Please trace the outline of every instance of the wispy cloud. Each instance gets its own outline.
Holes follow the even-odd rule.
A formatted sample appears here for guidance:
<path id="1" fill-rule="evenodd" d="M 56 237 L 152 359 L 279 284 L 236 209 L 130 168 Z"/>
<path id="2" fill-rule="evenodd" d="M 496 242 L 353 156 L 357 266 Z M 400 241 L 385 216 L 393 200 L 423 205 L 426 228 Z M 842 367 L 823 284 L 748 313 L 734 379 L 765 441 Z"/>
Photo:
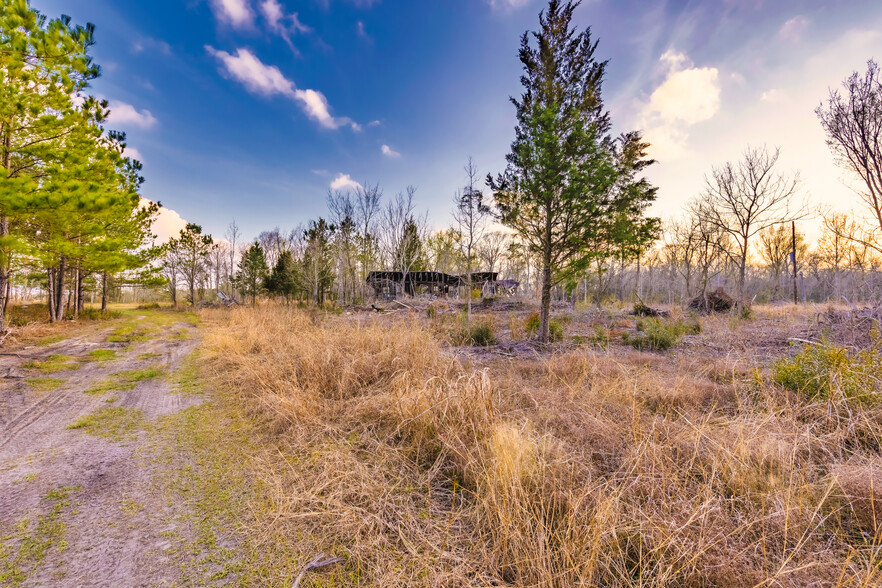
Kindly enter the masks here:
<path id="1" fill-rule="evenodd" d="M 249 0 L 211 0 L 211 6 L 217 20 L 234 28 L 250 28 L 254 22 L 254 14 Z"/>
<path id="2" fill-rule="evenodd" d="M 529 4 L 532 0 L 486 0 L 489 5 L 494 9 L 499 10 L 512 10 L 524 7 Z"/>
<path id="3" fill-rule="evenodd" d="M 287 14 L 283 6 L 276 0 L 263 0 L 259 5 L 261 13 L 266 21 L 269 29 L 274 33 L 282 37 L 295 53 L 300 54 L 294 45 L 291 37 L 298 34 L 309 34 L 313 32 L 312 28 L 302 23 L 297 12 Z"/>
<path id="4" fill-rule="evenodd" d="M 138 110 L 130 104 L 119 101 L 109 100 L 110 115 L 108 121 L 116 125 L 132 125 L 144 129 L 148 129 L 153 127 L 159 122 L 148 109 Z"/>
<path id="5" fill-rule="evenodd" d="M 394 150 L 389 146 L 384 143 L 381 147 L 382 154 L 388 157 L 393 159 L 397 159 L 401 157 L 400 153 Z"/>
<path id="6" fill-rule="evenodd" d="M 802 16 L 797 16 L 790 19 L 784 23 L 779 30 L 779 36 L 785 40 L 794 43 L 801 41 L 802 35 L 808 28 L 810 24 L 809 20 Z"/>
<path id="7" fill-rule="evenodd" d="M 349 174 L 345 174 L 339 173 L 330 185 L 331 190 L 358 189 L 362 187 L 361 184 L 352 179 Z"/>
<path id="8" fill-rule="evenodd" d="M 293 81 L 284 76 L 278 67 L 265 64 L 258 59 L 249 49 L 238 48 L 235 55 L 206 46 L 206 51 L 221 62 L 224 74 L 241 83 L 252 93 L 267 97 L 281 95 L 298 103 L 307 116 L 324 128 L 337 129 L 346 125 L 356 131 L 361 130 L 361 126 L 348 117 L 333 117 L 327 99 L 321 92 L 310 89 L 298 89 Z"/>

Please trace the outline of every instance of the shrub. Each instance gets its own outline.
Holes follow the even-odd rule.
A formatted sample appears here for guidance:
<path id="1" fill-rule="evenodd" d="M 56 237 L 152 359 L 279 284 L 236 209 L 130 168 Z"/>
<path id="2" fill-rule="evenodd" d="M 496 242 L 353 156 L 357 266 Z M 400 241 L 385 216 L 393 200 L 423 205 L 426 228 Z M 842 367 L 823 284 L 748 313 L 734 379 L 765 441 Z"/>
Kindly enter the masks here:
<path id="1" fill-rule="evenodd" d="M 464 326 L 461 338 L 462 344 L 477 346 L 488 346 L 497 344 L 492 325 L 486 322 L 481 322 L 470 325 Z"/>
<path id="2" fill-rule="evenodd" d="M 835 395 L 840 395 L 845 398 L 869 400 L 877 398 L 879 391 L 878 375 L 882 369 L 882 357 L 876 349 L 870 349 L 851 354 L 848 349 L 826 342 L 822 343 L 805 345 L 801 351 L 792 358 L 781 359 L 772 367 L 773 380 L 788 389 L 814 398 L 827 399 Z"/>
<path id="3" fill-rule="evenodd" d="M 525 328 L 529 338 L 536 338 L 539 334 L 541 321 L 539 313 L 533 313 L 526 319 Z M 564 337 L 564 329 L 562 323 L 558 320 L 553 318 L 549 320 L 549 341 L 554 342 L 561 341 Z"/>
<path id="4" fill-rule="evenodd" d="M 636 326 L 637 330 L 642 333 L 631 335 L 627 334 L 623 335 L 623 341 L 640 350 L 664 351 L 678 344 L 684 335 L 693 335 L 701 333 L 701 323 L 696 319 L 686 321 L 666 322 L 656 318 L 638 319 Z"/>

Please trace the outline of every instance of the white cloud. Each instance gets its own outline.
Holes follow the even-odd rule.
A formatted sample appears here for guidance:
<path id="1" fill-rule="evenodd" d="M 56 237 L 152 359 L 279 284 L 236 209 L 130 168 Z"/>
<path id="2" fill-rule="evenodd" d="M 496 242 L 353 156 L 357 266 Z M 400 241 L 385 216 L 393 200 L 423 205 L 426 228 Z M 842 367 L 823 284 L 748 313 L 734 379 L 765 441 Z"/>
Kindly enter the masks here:
<path id="1" fill-rule="evenodd" d="M 360 37 L 367 40 L 370 40 L 370 36 L 367 34 L 365 26 L 363 21 L 358 21 L 356 26 L 357 34 Z"/>
<path id="2" fill-rule="evenodd" d="M 397 152 L 384 143 L 381 147 L 381 152 L 386 156 L 393 159 L 397 159 L 401 157 L 401 153 Z"/>
<path id="3" fill-rule="evenodd" d="M 360 184 L 352 179 L 349 174 L 344 174 L 340 173 L 330 184 L 330 188 L 333 190 L 354 189 L 358 189 L 362 187 Z"/>
<path id="4" fill-rule="evenodd" d="M 294 82 L 285 77 L 277 67 L 264 64 L 248 49 L 238 48 L 235 55 L 206 46 L 206 51 L 221 61 L 227 74 L 244 85 L 250 92 L 265 96 L 281 95 L 299 103 L 307 116 L 325 128 L 332 129 L 348 126 L 356 131 L 361 130 L 361 126 L 348 117 L 335 117 L 331 115 L 327 99 L 321 92 L 310 89 L 297 89 Z"/>
<path id="5" fill-rule="evenodd" d="M 248 28 L 253 25 L 254 15 L 253 11 L 250 5 L 250 0 L 211 0 L 211 6 L 215 15 L 218 20 L 235 28 Z"/>
<path id="6" fill-rule="evenodd" d="M 802 16 L 796 16 L 786 21 L 779 30 L 779 36 L 783 39 L 793 43 L 797 43 L 801 40 L 802 34 L 806 31 L 810 24 L 809 20 Z"/>
<path id="7" fill-rule="evenodd" d="M 143 110 L 139 111 L 132 105 L 119 101 L 109 101 L 109 107 L 111 112 L 107 120 L 115 125 L 131 125 L 146 129 L 151 128 L 156 125 L 158 121 L 149 110 Z"/>
<path id="8" fill-rule="evenodd" d="M 179 235 L 181 230 L 185 228 L 187 223 L 175 210 L 162 207 L 160 207 L 158 214 L 155 218 L 151 227 L 152 232 L 157 236 L 156 244 L 160 245 Z M 152 201 L 142 198 L 141 203 L 141 208 L 149 205 Z"/>
<path id="9" fill-rule="evenodd" d="M 143 156 L 136 148 L 127 145 L 123 153 L 123 156 L 128 158 L 137 160 L 143 162 L 144 160 Z"/>
<path id="10" fill-rule="evenodd" d="M 366 125 L 369 127 L 374 127 L 379 126 L 382 124 L 379 120 L 375 120 L 370 122 Z"/>
<path id="11" fill-rule="evenodd" d="M 291 98 L 296 98 L 296 89 L 294 83 L 286 78 L 277 67 L 264 64 L 248 49 L 238 49 L 235 56 L 223 51 L 216 50 L 210 46 L 206 46 L 206 51 L 221 61 L 227 73 L 234 79 L 242 83 L 251 92 L 265 96 L 270 96 L 278 94 Z"/>
<path id="12" fill-rule="evenodd" d="M 713 118 L 720 109 L 721 97 L 721 89 L 719 81 L 719 71 L 715 68 L 696 68 L 690 59 L 683 53 L 667 50 L 659 60 L 666 66 L 667 72 L 665 79 L 651 94 L 648 101 L 642 108 L 642 126 L 652 146 L 653 155 L 660 158 L 677 158 L 685 153 L 690 127 Z"/>

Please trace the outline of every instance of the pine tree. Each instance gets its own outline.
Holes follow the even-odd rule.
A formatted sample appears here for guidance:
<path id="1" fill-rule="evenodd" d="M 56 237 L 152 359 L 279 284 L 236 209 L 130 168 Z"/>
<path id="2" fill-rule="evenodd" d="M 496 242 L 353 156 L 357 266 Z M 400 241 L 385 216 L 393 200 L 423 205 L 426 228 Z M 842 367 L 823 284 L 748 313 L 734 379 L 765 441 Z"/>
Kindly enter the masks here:
<path id="1" fill-rule="evenodd" d="M 42 163 L 56 161 L 63 152 L 57 143 L 83 123 L 83 113 L 88 111 L 90 104 L 78 109 L 71 98 L 84 89 L 100 73 L 87 54 L 93 43 L 94 27 L 90 24 L 85 27 L 72 26 L 68 16 L 49 21 L 29 6 L 27 0 L 6 0 L 0 6 L 0 118 L 0 333 L 5 329 L 4 319 L 13 255 L 22 249 L 22 238 L 15 234 L 21 211 L 32 209 L 31 200 L 43 178 Z"/>
<path id="2" fill-rule="evenodd" d="M 271 273 L 266 283 L 267 290 L 272 294 L 284 297 L 287 304 L 296 295 L 300 285 L 300 279 L 298 267 L 290 251 L 283 251 L 280 255 L 278 260 Z"/>
<path id="3" fill-rule="evenodd" d="M 611 122 L 602 102 L 601 88 L 607 64 L 595 58 L 597 43 L 592 40 L 589 29 L 579 34 L 572 25 L 573 13 L 580 3 L 551 0 L 540 16 L 540 31 L 525 32 L 521 40 L 520 58 L 524 72 L 521 80 L 525 90 L 519 99 L 512 98 L 518 121 L 506 171 L 495 179 L 488 175 L 502 222 L 516 231 L 539 258 L 541 265 L 540 339 L 548 342 L 551 290 L 554 285 L 584 265 L 588 244 L 611 225 L 617 192 L 614 188 L 619 178 L 614 140 L 610 137 Z"/>
<path id="4" fill-rule="evenodd" d="M 245 251 L 239 263 L 239 270 L 236 277 L 237 288 L 242 292 L 243 296 L 252 296 L 252 306 L 256 306 L 256 297 L 265 291 L 265 281 L 269 272 L 264 252 L 261 246 L 255 242 Z"/>

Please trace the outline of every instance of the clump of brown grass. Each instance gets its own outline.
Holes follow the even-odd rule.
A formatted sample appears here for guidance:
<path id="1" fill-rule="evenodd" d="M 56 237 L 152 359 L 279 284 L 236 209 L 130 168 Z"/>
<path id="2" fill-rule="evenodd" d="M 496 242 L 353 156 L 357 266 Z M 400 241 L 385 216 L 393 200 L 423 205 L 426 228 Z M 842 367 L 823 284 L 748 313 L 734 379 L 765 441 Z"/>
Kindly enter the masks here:
<path id="1" fill-rule="evenodd" d="M 502 360 L 471 366 L 445 355 L 434 334 L 416 317 L 354 319 L 271 307 L 208 312 L 207 355 L 219 385 L 235 391 L 271 423 L 269 440 L 280 445 L 280 463 L 265 464 L 261 475 L 272 491 L 274 517 L 255 531 L 256 537 L 287 536 L 307 561 L 320 551 L 346 556 L 344 583 L 377 586 L 746 586 L 874 586 L 880 583 L 879 465 L 882 413 L 878 407 L 823 403 L 769 385 L 748 369 L 693 358 L 652 356 L 631 350 L 600 354 L 589 349 L 509 362 Z"/>

